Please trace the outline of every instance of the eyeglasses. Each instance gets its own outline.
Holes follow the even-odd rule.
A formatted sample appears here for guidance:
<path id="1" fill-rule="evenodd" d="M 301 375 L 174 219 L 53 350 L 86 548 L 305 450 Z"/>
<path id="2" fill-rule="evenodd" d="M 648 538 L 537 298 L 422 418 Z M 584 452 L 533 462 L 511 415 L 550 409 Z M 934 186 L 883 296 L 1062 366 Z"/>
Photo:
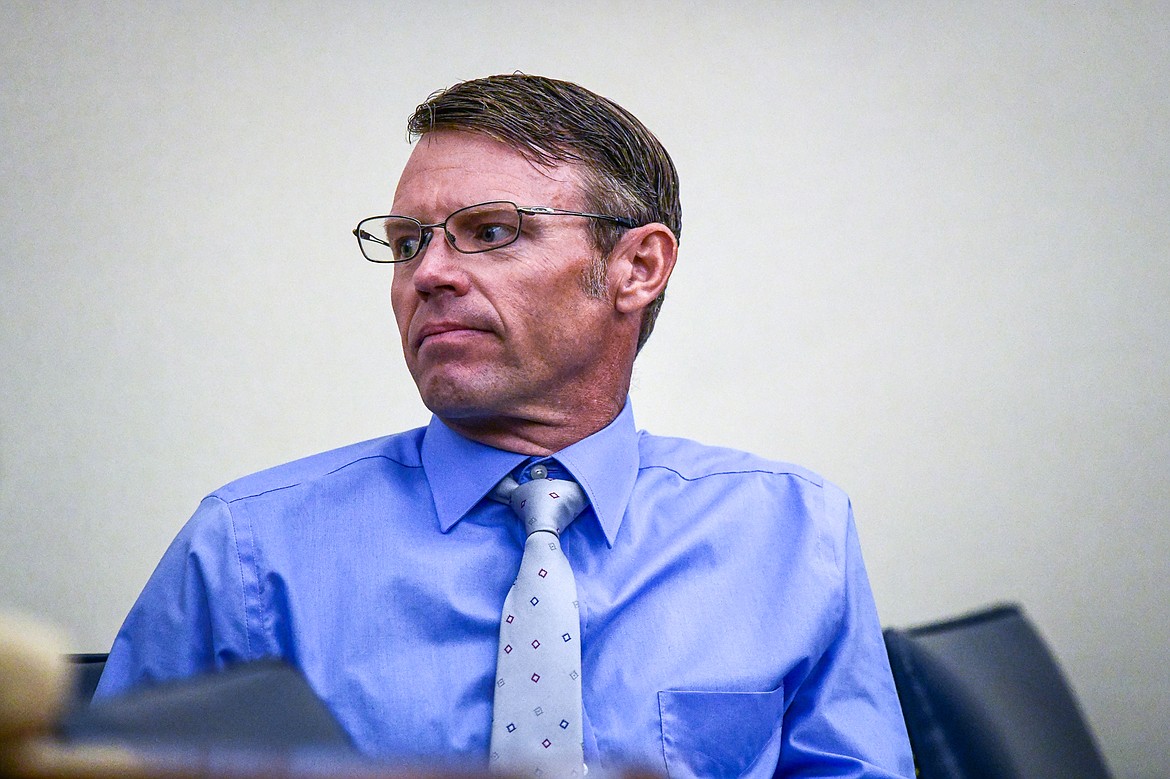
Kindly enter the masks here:
<path id="1" fill-rule="evenodd" d="M 571 216 L 608 221 L 629 229 L 636 227 L 637 223 L 628 218 L 559 209 L 543 206 L 521 207 L 510 201 L 492 201 L 464 207 L 453 212 L 442 222 L 425 224 L 414 218 L 395 215 L 374 216 L 362 220 L 353 231 L 363 255 L 367 260 L 377 263 L 399 263 L 408 261 L 419 255 L 429 243 L 436 228 L 441 228 L 449 244 L 458 252 L 468 254 L 485 252 L 512 244 L 520 237 L 523 216 Z"/>

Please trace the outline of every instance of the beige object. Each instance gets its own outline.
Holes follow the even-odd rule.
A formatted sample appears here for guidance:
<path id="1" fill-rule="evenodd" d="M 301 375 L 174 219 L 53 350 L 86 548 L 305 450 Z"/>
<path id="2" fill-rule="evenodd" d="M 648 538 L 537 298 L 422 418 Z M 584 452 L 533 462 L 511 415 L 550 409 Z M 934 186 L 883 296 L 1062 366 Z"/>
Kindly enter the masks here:
<path id="1" fill-rule="evenodd" d="M 49 732 L 60 715 L 72 683 L 71 669 L 64 657 L 65 640 L 61 633 L 45 624 L 18 615 L 0 614 L 0 742 Z"/>
<path id="2" fill-rule="evenodd" d="M 0 614 L 0 777 L 17 777 L 31 779 L 112 779 L 116 777 L 163 776 L 162 772 L 142 771 L 140 762 L 123 750 L 104 748 L 63 749 L 52 740 L 52 732 L 64 711 L 73 681 L 73 669 L 65 658 L 66 640 L 61 632 L 39 621 L 13 614 Z"/>

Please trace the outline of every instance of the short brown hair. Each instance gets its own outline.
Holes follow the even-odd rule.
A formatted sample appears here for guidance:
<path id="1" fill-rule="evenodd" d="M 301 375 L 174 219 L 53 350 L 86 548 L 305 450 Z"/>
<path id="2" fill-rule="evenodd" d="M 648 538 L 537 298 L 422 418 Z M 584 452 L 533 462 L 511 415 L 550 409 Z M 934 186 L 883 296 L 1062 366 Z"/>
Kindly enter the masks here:
<path id="1" fill-rule="evenodd" d="M 431 131 L 447 129 L 479 133 L 509 145 L 533 161 L 544 165 L 579 164 L 585 173 L 584 207 L 590 211 L 630 218 L 640 225 L 656 222 L 665 224 L 678 239 L 681 235 L 681 211 L 678 176 L 672 160 L 658 139 L 633 115 L 615 103 L 576 84 L 539 76 L 516 73 L 465 81 L 430 95 L 409 117 L 407 128 L 412 141 Z M 590 222 L 594 243 L 604 261 L 615 247 L 625 228 L 600 220 Z M 640 351 L 650 334 L 665 295 L 665 291 L 644 310 L 637 346 Z"/>

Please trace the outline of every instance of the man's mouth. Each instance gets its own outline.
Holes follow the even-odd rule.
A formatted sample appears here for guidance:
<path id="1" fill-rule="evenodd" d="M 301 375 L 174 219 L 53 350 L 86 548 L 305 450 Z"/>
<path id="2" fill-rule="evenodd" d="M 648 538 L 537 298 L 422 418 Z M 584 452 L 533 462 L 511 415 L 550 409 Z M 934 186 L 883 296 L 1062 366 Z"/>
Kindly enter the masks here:
<path id="1" fill-rule="evenodd" d="M 426 325 L 420 329 L 414 340 L 413 346 L 416 351 L 426 343 L 453 343 L 466 338 L 473 337 L 489 332 L 485 329 L 471 324 L 458 322 L 434 322 Z"/>

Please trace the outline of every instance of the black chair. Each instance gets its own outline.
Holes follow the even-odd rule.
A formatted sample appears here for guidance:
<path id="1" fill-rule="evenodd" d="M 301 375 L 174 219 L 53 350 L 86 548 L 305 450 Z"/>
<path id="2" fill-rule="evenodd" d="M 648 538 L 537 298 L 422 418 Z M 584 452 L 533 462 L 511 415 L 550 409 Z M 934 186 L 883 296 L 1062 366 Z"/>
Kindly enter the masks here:
<path id="1" fill-rule="evenodd" d="M 105 666 L 108 657 L 108 653 L 83 653 L 66 655 L 66 659 L 75 668 L 72 706 L 86 706 L 91 701 Z"/>
<path id="2" fill-rule="evenodd" d="M 908 629 L 885 629 L 885 640 L 920 779 L 1057 779 L 1108 779 L 1108 770 L 1071 690 L 1043 640 L 1017 605 L 1001 605 L 959 618 Z"/>

